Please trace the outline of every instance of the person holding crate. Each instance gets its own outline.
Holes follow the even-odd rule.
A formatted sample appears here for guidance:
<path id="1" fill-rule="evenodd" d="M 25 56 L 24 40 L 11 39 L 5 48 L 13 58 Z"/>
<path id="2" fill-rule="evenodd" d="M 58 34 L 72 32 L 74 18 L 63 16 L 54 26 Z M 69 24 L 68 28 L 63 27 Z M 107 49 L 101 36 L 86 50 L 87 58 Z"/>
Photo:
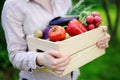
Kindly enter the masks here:
<path id="1" fill-rule="evenodd" d="M 77 80 L 77 78 L 79 75 L 79 71 L 78 69 L 74 71 L 73 72 L 72 76 L 71 73 L 68 74 L 63 77 L 58 77 L 53 74 L 47 72 L 41 69 L 45 66 L 53 70 L 55 73 L 60 74 L 64 71 L 66 67 L 70 60 L 70 55 L 63 55 L 58 52 L 53 50 L 49 50 L 45 52 L 41 52 L 29 51 L 27 45 L 26 36 L 31 34 L 34 33 L 35 30 L 39 29 L 43 31 L 46 27 L 49 21 L 55 17 L 60 16 L 64 16 L 71 7 L 72 7 L 71 0 L 6 0 L 3 8 L 2 15 L 2 24 L 5 34 L 7 43 L 7 47 L 9 55 L 9 59 L 13 66 L 21 70 L 20 75 L 18 76 L 20 76 L 19 80 Z M 99 39 L 96 45 L 100 48 L 106 48 L 108 47 L 108 43 L 110 39 L 110 38 L 109 34 L 106 33 L 106 29 L 104 29 L 104 30 L 106 34 L 101 37 L 101 39 Z"/>

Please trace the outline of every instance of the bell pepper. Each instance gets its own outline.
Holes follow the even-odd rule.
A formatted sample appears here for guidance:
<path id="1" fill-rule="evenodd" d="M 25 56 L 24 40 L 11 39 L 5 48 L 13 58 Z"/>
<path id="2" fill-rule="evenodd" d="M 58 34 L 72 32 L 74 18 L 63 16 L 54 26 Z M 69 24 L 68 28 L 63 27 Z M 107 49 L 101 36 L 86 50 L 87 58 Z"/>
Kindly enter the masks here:
<path id="1" fill-rule="evenodd" d="M 50 29 L 48 33 L 48 38 L 49 36 L 50 41 L 55 41 L 53 42 L 57 41 L 60 41 L 65 39 L 66 37 L 66 33 L 65 29 L 61 26 L 56 25 L 54 26 Z"/>
<path id="2" fill-rule="evenodd" d="M 82 33 L 87 31 L 86 27 L 84 25 L 81 21 L 75 19 L 71 20 L 68 24 L 67 29 L 66 27 L 66 31 L 70 36 L 74 36 Z"/>

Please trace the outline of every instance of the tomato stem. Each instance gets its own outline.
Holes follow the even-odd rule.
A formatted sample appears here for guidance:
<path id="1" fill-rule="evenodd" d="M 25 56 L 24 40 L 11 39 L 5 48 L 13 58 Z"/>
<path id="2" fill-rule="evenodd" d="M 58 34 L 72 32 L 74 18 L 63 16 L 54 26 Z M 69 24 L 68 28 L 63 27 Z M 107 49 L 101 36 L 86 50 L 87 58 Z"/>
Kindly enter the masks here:
<path id="1" fill-rule="evenodd" d="M 52 32 L 55 32 L 56 30 L 55 26 L 52 30 Z"/>

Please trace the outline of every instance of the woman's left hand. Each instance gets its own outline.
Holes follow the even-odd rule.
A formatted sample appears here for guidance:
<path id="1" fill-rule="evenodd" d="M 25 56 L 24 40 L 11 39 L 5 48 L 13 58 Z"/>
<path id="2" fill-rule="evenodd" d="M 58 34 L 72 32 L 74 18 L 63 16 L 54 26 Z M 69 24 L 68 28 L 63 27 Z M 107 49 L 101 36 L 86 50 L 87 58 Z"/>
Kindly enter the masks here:
<path id="1" fill-rule="evenodd" d="M 107 32 L 107 28 L 103 27 L 104 35 L 97 41 L 96 46 L 99 48 L 105 48 L 109 47 L 110 36 Z"/>

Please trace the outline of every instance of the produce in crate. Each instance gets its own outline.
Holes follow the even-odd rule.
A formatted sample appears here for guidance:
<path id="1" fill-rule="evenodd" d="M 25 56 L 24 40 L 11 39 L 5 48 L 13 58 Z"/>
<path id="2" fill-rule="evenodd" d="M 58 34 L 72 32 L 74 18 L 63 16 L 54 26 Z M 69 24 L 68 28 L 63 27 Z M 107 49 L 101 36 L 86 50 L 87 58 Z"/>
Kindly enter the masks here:
<path id="1" fill-rule="evenodd" d="M 63 26 L 67 25 L 69 22 L 70 21 L 74 19 L 75 19 L 79 20 L 79 16 L 62 16 L 64 17 L 59 16 L 57 17 L 56 17 L 49 22 L 50 27 L 51 26 L 54 25 L 58 25 Z"/>
<path id="2" fill-rule="evenodd" d="M 34 37 L 41 38 L 43 37 L 43 32 L 40 30 L 36 30 L 34 33 Z"/>
<path id="3" fill-rule="evenodd" d="M 94 22 L 94 17 L 92 15 L 88 15 L 90 16 L 87 16 L 86 21 L 87 24 L 90 24 Z"/>
<path id="4" fill-rule="evenodd" d="M 97 12 L 92 12 L 91 14 L 86 17 L 87 29 L 90 30 L 91 30 L 100 26 L 101 22 L 102 22 L 102 18 L 101 18 L 99 13 Z"/>
<path id="5" fill-rule="evenodd" d="M 76 19 L 79 20 L 79 16 L 65 16 L 63 17 L 59 16 L 54 18 L 49 22 L 49 25 L 44 29 L 43 33 L 43 37 L 41 38 L 46 39 L 48 39 L 48 32 L 52 27 L 53 26 L 55 25 L 66 26 L 70 20 L 71 21 L 72 19 Z"/>
<path id="6" fill-rule="evenodd" d="M 54 26 L 49 30 L 48 35 L 48 36 L 50 40 L 55 42 L 56 41 L 61 41 L 65 39 L 66 37 L 66 32 L 64 28 L 60 26 L 56 26 L 58 25 Z"/>
<path id="7" fill-rule="evenodd" d="M 53 19 L 49 22 L 49 26 L 45 28 L 43 32 L 43 36 L 42 39 L 48 39 L 52 41 L 60 41 L 68 38 L 65 38 L 59 39 L 59 36 L 54 36 L 55 38 L 54 39 L 56 40 L 52 40 L 50 36 L 47 36 L 50 34 L 48 33 L 50 30 L 53 31 L 52 27 L 55 26 L 59 26 L 64 28 L 66 33 L 70 35 L 70 36 L 74 36 L 82 33 L 93 29 L 99 27 L 102 21 L 102 18 L 101 18 L 99 13 L 97 12 L 93 12 L 90 14 L 85 14 L 85 13 L 83 14 L 87 16 L 83 17 L 86 19 L 80 20 L 83 19 L 77 16 L 68 16 L 60 17 L 60 16 Z M 56 31 L 54 32 L 58 32 L 58 33 L 60 32 Z"/>
<path id="8" fill-rule="evenodd" d="M 73 19 L 69 21 L 67 27 L 66 25 L 65 29 L 61 26 L 58 27 L 62 27 L 65 31 L 65 34 L 67 32 L 70 36 L 74 36 L 82 33 L 87 31 L 87 30 L 83 23 L 81 22 L 79 21 L 81 20 Z M 52 36 L 52 39 L 54 37 L 55 40 L 52 40 L 51 37 L 51 36 L 48 36 L 49 37 L 51 41 L 59 41 L 63 40 L 66 38 L 58 39 L 62 36 L 58 35 L 56 35 L 54 36 Z M 49 31 L 52 32 L 56 33 L 54 32 L 61 34 L 60 32 L 56 30 L 57 31 L 53 31 L 56 29 L 54 27 L 53 29 L 54 25 Z M 49 35 L 49 33 L 47 34 Z M 56 26 L 57 26 L 57 25 L 56 24 Z"/>
<path id="9" fill-rule="evenodd" d="M 93 24 L 89 24 L 87 27 L 88 30 L 91 30 L 95 28 L 95 25 Z"/>
<path id="10" fill-rule="evenodd" d="M 68 23 L 67 29 L 66 27 L 66 31 L 70 36 L 74 36 L 82 33 L 87 31 L 86 27 L 83 25 L 83 23 L 78 20 L 74 19 L 72 20 Z"/>
<path id="11" fill-rule="evenodd" d="M 94 16 L 92 17 L 99 16 L 100 18 L 100 13 L 95 11 L 94 12 L 93 11 L 91 15 Z"/>
<path id="12" fill-rule="evenodd" d="M 41 38 L 46 39 L 48 39 L 48 34 L 49 30 L 53 27 L 51 26 L 47 26 L 43 31 L 43 37 Z"/>
<path id="13" fill-rule="evenodd" d="M 95 15 L 94 20 L 95 27 L 99 27 L 99 25 L 100 25 L 102 20 L 101 17 L 97 16 L 96 17 Z"/>

